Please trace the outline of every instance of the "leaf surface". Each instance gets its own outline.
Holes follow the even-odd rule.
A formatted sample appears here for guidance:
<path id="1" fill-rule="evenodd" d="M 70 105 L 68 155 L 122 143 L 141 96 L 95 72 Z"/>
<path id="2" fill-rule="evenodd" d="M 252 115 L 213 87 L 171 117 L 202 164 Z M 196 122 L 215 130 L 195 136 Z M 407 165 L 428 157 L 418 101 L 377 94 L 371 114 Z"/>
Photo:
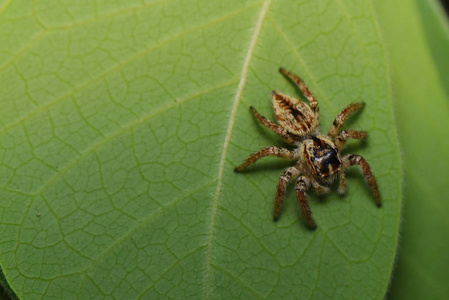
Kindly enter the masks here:
<path id="1" fill-rule="evenodd" d="M 447 131 L 449 127 L 449 66 L 447 58 L 449 51 L 449 28 L 447 20 L 438 2 L 432 0 L 403 2 L 398 0 L 387 3 L 380 1 L 373 1 L 378 12 L 391 60 L 391 70 L 395 100 L 395 109 L 404 161 L 404 219 L 401 232 L 401 243 L 396 270 L 394 274 L 389 299 L 445 299 L 449 297 L 449 289 L 447 282 L 449 275 L 449 258 L 447 251 L 449 244 L 449 225 L 446 213 L 449 209 L 446 193 L 448 182 L 449 159 L 447 154 L 449 150 L 449 143 Z M 395 21 L 401 18 L 402 22 Z"/>
<path id="2" fill-rule="evenodd" d="M 0 57 L 1 110 L 0 115 L 0 145 L 1 157 L 0 198 L 1 224 L 0 263 L 9 285 L 19 297 L 96 298 L 102 297 L 127 298 L 283 298 L 297 296 L 316 299 L 337 298 L 379 299 L 385 294 L 395 256 L 401 205 L 401 171 L 385 52 L 371 2 L 367 1 L 355 7 L 348 1 L 155 1 L 67 1 L 50 2 L 0 1 L 0 44 L 5 45 Z M 298 91 L 276 71 L 281 65 L 302 76 L 319 100 L 323 132 L 327 131 L 338 112 L 351 102 L 366 101 L 367 107 L 347 123 L 349 128 L 369 131 L 370 137 L 366 144 L 350 142 L 347 150 L 363 155 L 370 164 L 380 186 L 384 205 L 379 210 L 359 171 L 348 172 L 348 196 L 341 198 L 334 193 L 321 199 L 311 193 L 310 203 L 319 228 L 314 233 L 305 228 L 291 187 L 285 201 L 281 219 L 273 224 L 271 217 L 278 176 L 288 164 L 275 159 L 264 159 L 244 174 L 235 174 L 232 169 L 251 153 L 263 147 L 282 144 L 280 139 L 255 122 L 247 109 L 252 104 L 271 119 L 270 90 L 276 89 L 298 97 Z"/>

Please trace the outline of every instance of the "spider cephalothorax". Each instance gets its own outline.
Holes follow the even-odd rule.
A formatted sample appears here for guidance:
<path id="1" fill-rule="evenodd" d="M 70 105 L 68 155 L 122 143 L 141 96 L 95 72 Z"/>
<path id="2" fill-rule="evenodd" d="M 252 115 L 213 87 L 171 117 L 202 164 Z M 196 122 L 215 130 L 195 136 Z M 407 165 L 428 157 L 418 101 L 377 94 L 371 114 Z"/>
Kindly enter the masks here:
<path id="1" fill-rule="evenodd" d="M 300 152 L 302 161 L 306 162 L 311 168 L 313 172 L 322 177 L 327 177 L 334 174 L 340 170 L 342 166 L 342 162 L 341 157 L 339 152 L 332 141 L 327 137 L 319 135 L 321 136 L 313 136 L 303 141 L 300 148 Z"/>
<path id="2" fill-rule="evenodd" d="M 326 186 L 339 176 L 340 180 L 338 191 L 343 195 L 346 191 L 346 180 L 344 170 L 353 165 L 360 165 L 366 180 L 373 192 L 377 206 L 381 207 L 381 198 L 376 180 L 370 169 L 369 165 L 362 156 L 352 154 L 342 157 L 340 153 L 348 138 L 361 139 L 366 139 L 368 135 L 366 131 L 346 130 L 339 132 L 346 119 L 351 113 L 364 107 L 364 102 L 351 104 L 341 111 L 334 121 L 330 130 L 326 136 L 319 133 L 319 111 L 318 102 L 300 77 L 282 68 L 279 71 L 295 82 L 309 101 L 309 104 L 276 91 L 272 91 L 272 99 L 273 107 L 278 124 L 274 123 L 256 111 L 254 107 L 250 107 L 251 113 L 263 124 L 278 134 L 287 142 L 296 146 L 295 150 L 291 150 L 274 146 L 262 149 L 251 155 L 239 166 L 234 169 L 237 173 L 264 156 L 274 156 L 297 161 L 295 165 L 283 172 L 279 179 L 275 203 L 274 218 L 275 222 L 279 217 L 287 183 L 296 177 L 296 191 L 303 215 L 310 229 L 315 229 L 316 225 L 311 215 L 311 211 L 306 198 L 306 189 L 311 185 L 320 194 L 330 191 Z"/>

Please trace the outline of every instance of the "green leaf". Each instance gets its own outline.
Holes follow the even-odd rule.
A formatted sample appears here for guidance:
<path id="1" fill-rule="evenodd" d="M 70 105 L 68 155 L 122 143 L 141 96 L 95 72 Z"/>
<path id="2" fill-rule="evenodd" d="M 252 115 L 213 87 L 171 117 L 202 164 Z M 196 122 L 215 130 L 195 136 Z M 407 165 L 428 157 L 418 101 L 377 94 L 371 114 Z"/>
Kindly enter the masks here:
<path id="1" fill-rule="evenodd" d="M 2 109 L 0 113 L 0 150 L 1 156 L 0 199 L 1 223 L 0 264 L 10 287 L 21 298 L 53 297 L 58 298 L 200 298 L 338 298 L 377 299 L 383 297 L 388 285 L 396 251 L 401 205 L 401 166 L 392 108 L 387 62 L 382 39 L 371 2 L 365 1 L 354 7 L 350 1 L 158 1 L 82 1 L 34 2 L 24 1 L 0 1 L 0 76 Z M 264 159 L 244 174 L 235 174 L 232 169 L 251 153 L 263 147 L 283 144 L 277 136 L 255 122 L 247 109 L 252 104 L 271 119 L 270 91 L 276 89 L 297 97 L 299 92 L 276 71 L 281 65 L 302 76 L 319 100 L 323 133 L 327 131 L 336 115 L 350 102 L 365 101 L 368 106 L 348 122 L 347 127 L 370 132 L 369 142 L 362 144 L 351 140 L 347 152 L 361 154 L 367 159 L 380 185 L 384 206 L 379 210 L 359 171 L 349 172 L 347 197 L 341 198 L 334 192 L 323 198 L 310 195 L 310 204 L 318 225 L 317 231 L 308 231 L 303 224 L 292 186 L 289 190 L 280 219 L 276 224 L 271 217 L 278 176 L 289 164 L 276 159 Z"/>
<path id="2" fill-rule="evenodd" d="M 431 0 L 425 1 L 392 1 L 386 2 L 374 1 L 384 33 L 391 59 L 391 68 L 397 121 L 404 160 L 404 211 L 400 251 L 398 257 L 397 269 L 394 274 L 390 296 L 391 299 L 447 299 L 449 295 L 449 287 L 447 283 L 449 276 L 449 256 L 447 256 L 449 228 L 447 213 L 449 209 L 446 193 L 448 182 L 449 156 L 449 143 L 447 132 L 449 125 L 449 64 L 447 58 L 449 51 L 449 28 L 447 20 L 438 2 Z"/>

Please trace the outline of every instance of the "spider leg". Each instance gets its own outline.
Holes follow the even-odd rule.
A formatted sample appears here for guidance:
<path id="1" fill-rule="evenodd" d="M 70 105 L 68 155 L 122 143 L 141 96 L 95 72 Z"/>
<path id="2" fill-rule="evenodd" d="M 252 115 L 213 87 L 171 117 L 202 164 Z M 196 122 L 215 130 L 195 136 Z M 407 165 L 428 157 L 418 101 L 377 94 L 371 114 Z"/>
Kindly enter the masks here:
<path id="1" fill-rule="evenodd" d="M 376 204 L 379 207 L 381 207 L 381 198 L 380 193 L 377 182 L 373 174 L 372 173 L 369 165 L 363 157 L 359 155 L 350 154 L 343 157 L 343 169 L 349 167 L 353 165 L 360 165 L 362 172 L 364 175 L 366 181 L 369 185 L 371 188 L 375 198 Z"/>
<path id="2" fill-rule="evenodd" d="M 275 205 L 273 219 L 275 221 L 277 221 L 279 217 L 281 208 L 282 206 L 286 187 L 289 181 L 300 174 L 300 170 L 296 167 L 291 167 L 287 169 L 280 175 L 280 176 L 277 188 L 277 192 L 275 200 Z"/>
<path id="3" fill-rule="evenodd" d="M 309 100 L 309 105 L 315 113 L 318 113 L 319 109 L 318 103 L 315 97 L 311 91 L 309 89 L 303 80 L 298 76 L 287 70 L 283 68 L 280 68 L 279 71 L 283 74 L 288 77 L 293 81 L 294 81 L 296 85 L 300 88 L 305 97 Z"/>
<path id="4" fill-rule="evenodd" d="M 338 133 L 349 115 L 353 112 L 357 111 L 361 109 L 365 106 L 365 102 L 360 102 L 358 103 L 354 103 L 349 105 L 340 112 L 340 113 L 335 119 L 328 134 L 329 137 L 334 138 L 335 138 Z"/>
<path id="5" fill-rule="evenodd" d="M 311 181 L 312 185 L 318 194 L 322 195 L 326 194 L 330 192 L 330 189 L 327 187 L 322 185 L 318 182 L 312 178 Z"/>
<path id="6" fill-rule="evenodd" d="M 234 169 L 235 172 L 239 172 L 241 171 L 261 158 L 268 156 L 275 156 L 290 160 L 295 160 L 299 158 L 299 154 L 297 152 L 288 150 L 288 149 L 275 146 L 271 147 L 264 148 L 252 154 L 240 165 Z"/>
<path id="7" fill-rule="evenodd" d="M 338 135 L 338 136 L 335 141 L 335 144 L 339 151 L 341 151 L 344 147 L 346 143 L 346 141 L 350 138 L 356 139 L 360 139 L 364 140 L 368 138 L 368 133 L 365 131 L 345 130 Z"/>
<path id="8" fill-rule="evenodd" d="M 293 144 L 295 141 L 294 137 L 284 128 L 276 124 L 264 116 L 259 113 L 253 106 L 250 106 L 250 110 L 256 119 L 262 124 L 270 129 L 276 133 L 287 142 L 291 144 Z"/>
<path id="9" fill-rule="evenodd" d="M 346 193 L 347 186 L 346 179 L 346 175 L 343 170 L 342 170 L 338 172 L 340 179 L 340 181 L 338 189 L 338 193 L 341 195 L 347 194 Z"/>
<path id="10" fill-rule="evenodd" d="M 296 188 L 297 198 L 301 208 L 302 214 L 306 221 L 309 228 L 313 230 L 317 228 L 315 222 L 312 217 L 312 213 L 309 205 L 307 199 L 306 190 L 308 186 L 310 183 L 310 179 L 304 176 L 301 176 L 297 179 L 296 184 Z"/>

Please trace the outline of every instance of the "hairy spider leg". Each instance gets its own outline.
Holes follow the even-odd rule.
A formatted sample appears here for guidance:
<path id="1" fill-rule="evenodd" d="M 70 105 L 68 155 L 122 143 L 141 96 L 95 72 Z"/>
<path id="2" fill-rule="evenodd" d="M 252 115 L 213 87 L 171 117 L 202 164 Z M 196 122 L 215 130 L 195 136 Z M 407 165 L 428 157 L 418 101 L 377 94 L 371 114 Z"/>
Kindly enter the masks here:
<path id="1" fill-rule="evenodd" d="M 365 131 L 345 130 L 338 135 L 338 136 L 335 141 L 335 145 L 338 149 L 340 152 L 344 147 L 346 143 L 346 142 L 349 138 L 366 140 L 368 137 L 368 133 Z"/>
<path id="2" fill-rule="evenodd" d="M 259 113 L 253 106 L 250 106 L 250 110 L 256 119 L 262 124 L 271 130 L 276 133 L 288 143 L 292 144 L 296 141 L 295 140 L 291 134 L 284 128 L 276 124 L 264 116 Z"/>
<path id="3" fill-rule="evenodd" d="M 241 171 L 261 158 L 268 156 L 274 156 L 279 157 L 290 160 L 295 160 L 299 158 L 299 153 L 298 155 L 295 151 L 291 151 L 285 148 L 277 147 L 278 146 L 273 146 L 271 147 L 263 148 L 255 153 L 251 154 L 243 163 L 234 169 L 235 172 L 239 172 Z"/>
<path id="4" fill-rule="evenodd" d="M 340 195 L 344 195 L 345 194 L 347 189 L 346 176 L 345 172 L 342 170 L 338 172 L 340 180 L 339 186 L 338 188 L 338 192 Z"/>
<path id="5" fill-rule="evenodd" d="M 295 188 L 296 190 L 297 198 L 301 208 L 302 214 L 306 221 L 309 228 L 313 230 L 317 228 L 315 222 L 312 217 L 312 213 L 309 205 L 307 200 L 307 196 L 306 192 L 307 188 L 310 184 L 310 179 L 304 176 L 301 176 L 297 179 Z"/>
<path id="6" fill-rule="evenodd" d="M 320 184 L 319 182 L 312 178 L 311 181 L 313 187 L 316 191 L 318 194 L 322 195 L 326 194 L 330 192 L 330 188 L 327 187 Z"/>
<path id="7" fill-rule="evenodd" d="M 280 68 L 279 71 L 283 74 L 291 79 L 300 89 L 304 95 L 309 101 L 309 105 L 315 113 L 319 113 L 319 108 L 318 103 L 314 95 L 309 89 L 308 87 L 302 79 L 297 75 L 283 68 Z M 319 118 L 319 115 L 316 116 Z"/>
<path id="8" fill-rule="evenodd" d="M 280 175 L 278 184 L 277 188 L 277 192 L 275 200 L 275 205 L 273 219 L 275 221 L 277 221 L 279 217 L 287 185 L 291 179 L 297 177 L 300 173 L 300 171 L 297 166 L 294 166 L 287 169 Z"/>
<path id="9" fill-rule="evenodd" d="M 329 137 L 334 138 L 336 137 L 347 118 L 350 114 L 361 109 L 365 106 L 365 102 L 360 102 L 358 103 L 353 103 L 349 105 L 340 112 L 340 113 L 335 119 L 328 134 Z"/>
<path id="10" fill-rule="evenodd" d="M 370 187 L 373 193 L 375 198 L 376 204 L 379 207 L 381 207 L 381 200 L 380 193 L 377 182 L 374 176 L 371 171 L 371 169 L 368 163 L 362 156 L 353 154 L 349 154 L 349 155 L 344 156 L 342 160 L 343 162 L 343 169 L 347 168 L 353 165 L 360 165 L 362 172 L 364 175 L 366 181 Z"/>

